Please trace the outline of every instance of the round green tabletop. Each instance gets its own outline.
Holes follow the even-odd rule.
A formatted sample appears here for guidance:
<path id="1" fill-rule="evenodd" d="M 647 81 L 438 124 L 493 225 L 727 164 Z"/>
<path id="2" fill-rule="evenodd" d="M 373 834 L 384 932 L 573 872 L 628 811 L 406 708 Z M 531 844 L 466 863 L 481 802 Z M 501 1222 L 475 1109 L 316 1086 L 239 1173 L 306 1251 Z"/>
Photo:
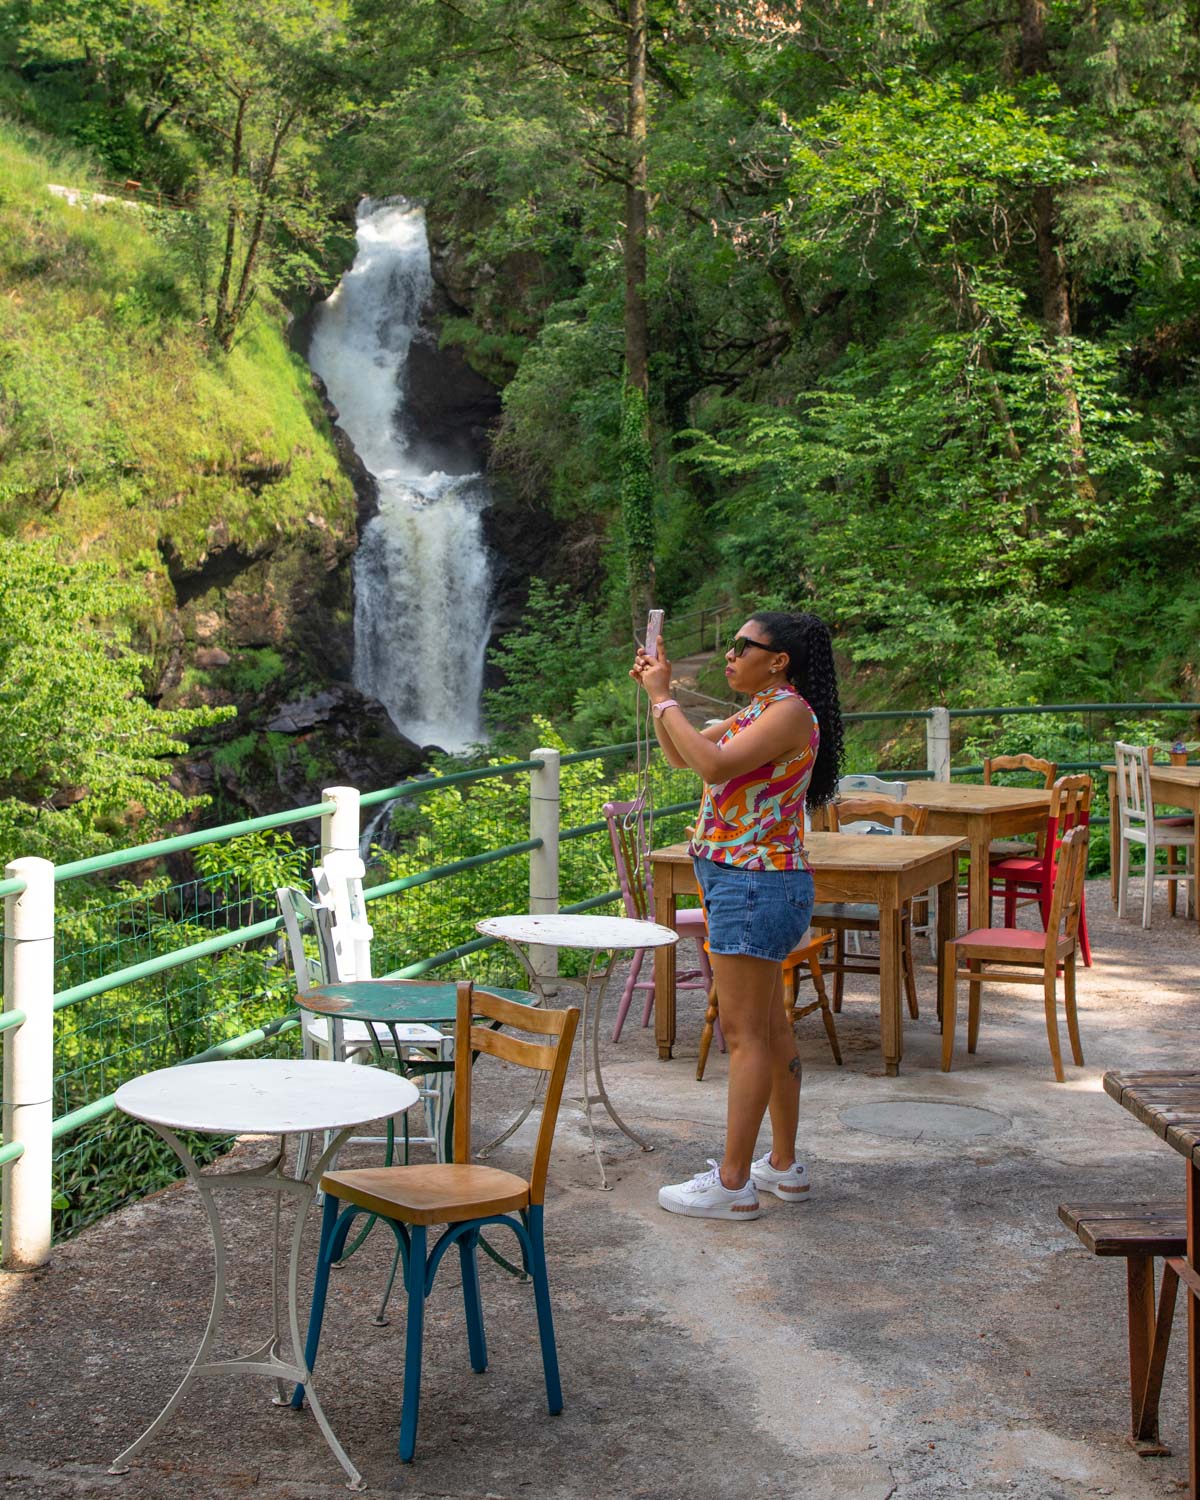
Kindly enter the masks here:
<path id="1" fill-rule="evenodd" d="M 456 1017 L 458 983 L 415 980 L 374 979 L 321 985 L 297 997 L 300 1007 L 309 1012 L 342 1020 L 384 1023 L 453 1023 Z M 485 992 L 522 1005 L 537 1005 L 537 996 L 526 991 L 478 986 Z"/>

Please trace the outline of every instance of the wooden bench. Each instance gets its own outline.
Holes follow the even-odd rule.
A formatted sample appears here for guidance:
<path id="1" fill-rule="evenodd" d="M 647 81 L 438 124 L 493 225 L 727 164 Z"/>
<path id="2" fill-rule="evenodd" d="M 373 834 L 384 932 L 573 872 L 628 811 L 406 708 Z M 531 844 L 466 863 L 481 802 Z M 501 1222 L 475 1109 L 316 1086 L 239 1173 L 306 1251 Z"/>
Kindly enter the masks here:
<path id="1" fill-rule="evenodd" d="M 1185 1205 L 1181 1202 L 1151 1203 L 1117 1203 L 1060 1204 L 1059 1217 L 1094 1255 L 1126 1259 L 1131 1418 L 1131 1441 L 1142 1456 L 1167 1455 L 1171 1452 L 1158 1438 L 1158 1408 L 1164 1366 L 1173 1322 L 1180 1265 L 1186 1252 Z M 1156 1255 L 1164 1259 L 1162 1286 L 1156 1311 L 1153 1262 Z"/>

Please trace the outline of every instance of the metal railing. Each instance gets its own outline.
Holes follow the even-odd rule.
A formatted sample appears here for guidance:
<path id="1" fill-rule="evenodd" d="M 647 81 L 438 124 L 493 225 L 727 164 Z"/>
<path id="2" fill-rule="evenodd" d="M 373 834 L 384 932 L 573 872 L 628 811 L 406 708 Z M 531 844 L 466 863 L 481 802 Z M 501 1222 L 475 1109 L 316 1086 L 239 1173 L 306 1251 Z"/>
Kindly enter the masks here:
<path id="1" fill-rule="evenodd" d="M 67 982 L 56 988 L 56 889 L 175 856 L 321 820 L 315 859 L 334 849 L 358 850 L 363 810 L 393 803 L 412 811 L 455 795 L 499 798 L 498 831 L 508 831 L 524 806 L 530 836 L 437 859 L 449 850 L 414 844 L 419 864 L 367 887 L 367 900 L 390 914 L 377 923 L 386 967 L 396 976 L 413 977 L 489 953 L 495 941 L 473 935 L 473 916 L 493 914 L 473 907 L 471 901 L 525 901 L 530 911 L 593 910 L 618 901 L 599 803 L 630 790 L 632 742 L 583 751 L 535 750 L 529 759 L 412 780 L 361 794 L 353 788 L 329 788 L 318 803 L 53 866 L 42 859 L 16 859 L 4 871 L 4 1009 L 0 1021 L 4 1061 L 3 1118 L 3 1256 L 5 1266 L 40 1265 L 50 1252 L 55 1144 L 113 1111 L 114 1084 L 144 1071 L 162 1037 L 171 1061 L 198 1062 L 264 1045 L 294 1044 L 297 1019 L 278 1010 L 287 1004 L 287 983 L 261 979 L 277 962 L 278 915 L 241 920 L 271 893 L 241 890 L 203 915 L 212 935 L 174 945 L 177 935 L 193 936 L 198 924 L 172 921 L 168 900 L 186 888 L 178 883 L 159 887 L 162 911 L 151 913 L 142 888 L 97 911 L 139 929 L 132 938 L 58 954 Z M 925 725 L 925 766 L 881 768 L 881 775 L 910 779 L 979 774 L 980 765 L 951 765 L 953 722 L 1019 720 L 1103 715 L 1109 730 L 1123 720 L 1199 714 L 1200 703 L 1026 705 L 990 708 L 890 710 L 845 715 L 848 724 L 913 721 Z M 68 1044 L 90 1036 L 127 1025 L 130 1012 L 143 1030 L 103 1053 L 81 1101 L 73 1086 L 87 1069 L 55 1072 L 55 1016 L 81 1016 Z M 656 762 L 660 796 L 656 834 L 661 842 L 676 836 L 697 802 L 679 797 L 690 779 Z M 254 999 L 204 1011 L 221 964 L 248 960 Z M 462 887 L 468 896 L 442 925 L 412 922 L 412 911 L 433 894 Z M 169 974 L 198 976 L 190 990 L 144 996 L 142 985 Z M 1096 769 L 1100 754 L 1059 760 L 1061 769 Z M 197 1039 L 211 1020 L 207 1044 L 178 1056 L 179 1037 Z M 195 1014 L 180 1022 L 181 992 L 196 998 Z M 467 800 L 462 822 L 467 833 L 482 836 Z M 105 999 L 132 996 L 126 1010 L 105 1011 Z M 567 807 L 584 812 L 575 826 L 561 826 Z M 542 972 L 553 972 L 553 949 L 537 959 Z M 100 952 L 102 973 L 80 972 Z M 63 909 L 58 924 L 78 919 L 78 909 Z M 165 937 L 173 944 L 165 951 L 146 951 Z M 470 886 L 495 876 L 500 884 Z"/>

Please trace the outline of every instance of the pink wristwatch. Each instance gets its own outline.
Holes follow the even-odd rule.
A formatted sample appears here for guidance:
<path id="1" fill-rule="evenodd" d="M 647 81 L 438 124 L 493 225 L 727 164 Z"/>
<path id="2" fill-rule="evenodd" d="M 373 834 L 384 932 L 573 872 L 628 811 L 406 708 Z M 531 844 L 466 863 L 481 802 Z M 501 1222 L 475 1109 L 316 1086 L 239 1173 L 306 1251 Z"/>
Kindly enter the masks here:
<path id="1" fill-rule="evenodd" d="M 661 718 L 667 709 L 680 706 L 674 698 L 669 698 L 657 703 L 652 704 L 652 712 L 656 718 Z"/>

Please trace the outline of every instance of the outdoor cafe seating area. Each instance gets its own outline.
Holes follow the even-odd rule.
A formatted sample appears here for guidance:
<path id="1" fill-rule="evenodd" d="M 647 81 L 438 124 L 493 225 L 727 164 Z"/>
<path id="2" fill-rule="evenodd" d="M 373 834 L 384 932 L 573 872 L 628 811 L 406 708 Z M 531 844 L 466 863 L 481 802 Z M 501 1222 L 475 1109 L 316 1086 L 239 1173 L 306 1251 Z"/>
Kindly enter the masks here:
<path id="1" fill-rule="evenodd" d="M 682 1222 L 657 1210 L 654 1191 L 720 1143 L 725 1103 L 718 996 L 711 984 L 686 861 L 678 849 L 621 844 L 628 811 L 610 819 L 627 915 L 591 919 L 480 913 L 481 929 L 511 943 L 528 984 L 503 993 L 481 1061 L 469 992 L 435 976 L 407 985 L 371 977 L 369 931 L 353 862 L 327 864 L 314 891 L 284 894 L 311 1067 L 352 1057 L 409 1075 L 398 1121 L 358 1139 L 364 1112 L 294 1121 L 282 1162 L 262 1135 L 242 1140 L 228 1169 L 312 1178 L 332 1170 L 336 1129 L 346 1138 L 324 1201 L 327 1237 L 341 1196 L 381 1222 L 356 1221 L 317 1271 L 317 1219 L 294 1234 L 293 1274 L 303 1317 L 317 1275 L 321 1425 L 271 1408 L 267 1382 L 203 1383 L 134 1456 L 122 1495 L 326 1492 L 361 1473 L 379 1492 L 580 1495 L 636 1471 L 638 1494 L 731 1494 L 747 1455 L 697 1440 L 753 1416 L 755 1470 L 769 1493 L 926 1497 L 945 1494 L 1151 1497 L 1189 1484 L 1188 1351 L 1182 1298 L 1173 1341 L 1160 1288 L 1196 1280 L 1183 1203 L 1191 1137 L 1173 1137 L 1200 1081 L 1165 1076 L 1188 1068 L 1197 932 L 1194 878 L 1200 768 L 1172 767 L 1119 745 L 1110 773 L 1115 879 L 1086 879 L 1093 782 L 1044 763 L 989 768 L 985 786 L 913 781 L 902 789 L 850 784 L 809 842 L 819 898 L 811 936 L 792 958 L 785 998 L 804 1060 L 800 1140 L 814 1178 L 814 1203 L 743 1228 Z M 122 1388 L 100 1419 L 52 1360 L 14 1372 L 15 1344 L 0 1360 L 0 1419 L 33 1437 L 52 1408 L 44 1464 L 75 1466 L 85 1487 L 149 1424 L 201 1343 L 212 1258 L 192 1191 L 182 1184 L 106 1220 L 57 1252 L 68 1295 L 37 1277 L 19 1300 L 6 1287 L 5 1323 L 67 1329 L 73 1295 L 100 1309 L 80 1337 L 84 1358 Z M 530 1246 L 496 1234 L 505 1213 L 529 1226 L 542 1116 L 518 1065 L 534 1056 L 510 1024 L 582 1011 L 570 1064 L 550 1087 L 564 1094 L 545 1186 L 548 1293 L 520 1275 Z M 231 1244 L 226 1331 L 239 1348 L 253 1345 L 265 1218 L 249 1194 L 220 1209 Z M 437 1223 L 433 1173 L 452 1157 L 472 1179 L 474 1218 L 426 1302 L 414 1226 Z M 294 1323 L 291 1356 L 264 1370 L 295 1408 L 316 1346 Z M 558 943 L 593 952 L 588 978 L 567 986 L 545 960 Z M 465 1090 L 487 1165 L 469 1165 L 452 1104 Z M 416 1469 L 403 1474 L 396 1457 L 413 1458 L 417 1411 L 403 1374 L 415 1363 L 423 1379 Z M 1169 850 L 1144 901 L 1139 847 Z M 547 1296 L 561 1370 L 561 1417 L 547 1351 Z M 284 1194 L 284 1235 L 307 1200 Z M 380 1162 L 413 1162 L 380 1189 Z M 784 1269 L 767 1284 L 761 1257 Z"/>

